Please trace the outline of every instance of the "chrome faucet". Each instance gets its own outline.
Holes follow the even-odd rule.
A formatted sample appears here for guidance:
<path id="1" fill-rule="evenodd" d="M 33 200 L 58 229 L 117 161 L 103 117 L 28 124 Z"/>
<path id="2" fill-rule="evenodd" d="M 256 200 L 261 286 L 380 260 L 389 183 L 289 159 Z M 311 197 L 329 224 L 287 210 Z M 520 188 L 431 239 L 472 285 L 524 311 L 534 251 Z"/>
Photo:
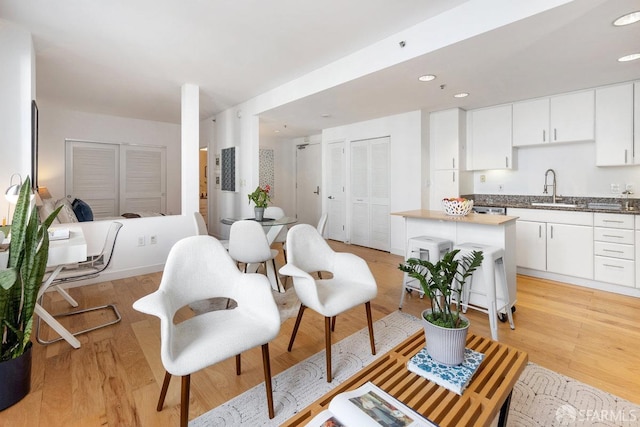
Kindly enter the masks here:
<path id="1" fill-rule="evenodd" d="M 553 188 L 552 199 L 552 203 L 556 203 L 557 196 L 556 195 L 557 184 L 556 181 L 556 175 L 554 170 L 552 169 L 548 169 L 545 173 L 545 182 L 543 192 L 543 194 L 548 194 L 548 186 L 552 186 Z M 549 172 L 553 175 L 553 179 L 552 184 L 547 184 Z"/>

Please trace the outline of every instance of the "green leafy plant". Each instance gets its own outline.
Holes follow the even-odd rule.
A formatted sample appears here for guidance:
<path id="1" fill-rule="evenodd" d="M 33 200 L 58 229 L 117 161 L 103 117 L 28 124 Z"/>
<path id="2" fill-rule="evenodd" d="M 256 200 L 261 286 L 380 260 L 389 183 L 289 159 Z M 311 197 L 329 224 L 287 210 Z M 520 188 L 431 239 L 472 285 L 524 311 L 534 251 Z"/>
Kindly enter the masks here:
<path id="1" fill-rule="evenodd" d="M 259 186 L 252 193 L 248 194 L 249 202 L 253 201 L 256 207 L 261 208 L 259 207 L 266 208 L 270 201 L 270 197 L 269 193 L 270 191 L 270 187 L 271 186 L 267 185 L 263 188 Z"/>
<path id="2" fill-rule="evenodd" d="M 482 251 L 475 251 L 458 257 L 459 250 L 448 251 L 436 264 L 429 261 L 416 258 L 410 258 L 404 264 L 400 264 L 398 268 L 402 271 L 408 273 L 409 277 L 418 280 L 425 295 L 427 295 L 431 302 L 432 311 L 426 320 L 436 325 L 448 328 L 457 328 L 464 327 L 463 321 L 460 317 L 463 287 L 467 279 L 480 265 L 483 259 Z"/>
<path id="3" fill-rule="evenodd" d="M 57 208 L 41 225 L 36 209 L 30 209 L 30 201 L 31 185 L 28 176 L 21 188 L 12 221 L 8 264 L 6 269 L 0 271 L 0 329 L 2 341 L 0 347 L 0 362 L 18 357 L 23 354 L 30 342 L 33 320 L 33 314 L 39 290 L 44 277 L 48 256 L 49 242 L 48 229 L 62 207 Z"/>

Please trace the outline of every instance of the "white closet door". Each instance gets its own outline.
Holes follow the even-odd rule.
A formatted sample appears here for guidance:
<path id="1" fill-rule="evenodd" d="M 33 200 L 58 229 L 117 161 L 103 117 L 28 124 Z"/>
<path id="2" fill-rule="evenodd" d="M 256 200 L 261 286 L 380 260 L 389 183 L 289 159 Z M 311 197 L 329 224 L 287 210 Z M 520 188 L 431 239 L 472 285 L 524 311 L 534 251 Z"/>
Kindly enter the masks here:
<path id="1" fill-rule="evenodd" d="M 368 247 L 369 245 L 369 197 L 369 152 L 368 141 L 358 141 L 352 143 L 351 148 L 351 220 L 350 239 L 351 243 Z"/>
<path id="2" fill-rule="evenodd" d="M 374 140 L 370 144 L 370 180 L 371 184 L 370 191 L 370 247 L 377 249 L 388 251 L 390 249 L 389 220 L 389 137 Z"/>
<path id="3" fill-rule="evenodd" d="M 351 243 L 387 251 L 390 247 L 389 224 L 389 137 L 357 141 L 351 144 L 351 220 L 350 239 Z"/>
<path id="4" fill-rule="evenodd" d="M 71 202 L 77 197 L 90 205 L 95 219 L 119 215 L 119 185 L 118 181 L 119 171 L 119 144 L 93 143 L 81 141 L 66 140 L 66 159 L 65 178 L 66 196 Z"/>
<path id="5" fill-rule="evenodd" d="M 165 212 L 166 208 L 166 147 L 127 146 L 123 145 L 121 149 L 121 160 L 122 166 L 120 180 L 122 184 L 120 203 L 120 214 L 130 212 Z"/>

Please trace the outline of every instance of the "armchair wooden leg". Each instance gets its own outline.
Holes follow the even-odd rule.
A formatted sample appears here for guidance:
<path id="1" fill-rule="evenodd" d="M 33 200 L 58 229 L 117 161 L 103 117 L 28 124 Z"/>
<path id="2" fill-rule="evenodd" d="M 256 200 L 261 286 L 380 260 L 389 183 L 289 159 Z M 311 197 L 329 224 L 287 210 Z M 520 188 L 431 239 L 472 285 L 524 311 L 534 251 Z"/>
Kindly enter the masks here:
<path id="1" fill-rule="evenodd" d="M 306 307 L 302 304 L 301 304 L 296 320 L 292 333 L 288 348 L 288 351 L 291 351 L 297 332 L 303 315 L 304 311 Z"/>
<path id="2" fill-rule="evenodd" d="M 327 378 L 327 382 L 332 382 L 331 359 L 331 333 L 330 329 L 331 325 L 331 317 L 325 317 L 325 332 L 326 354 L 326 364 Z"/>
<path id="3" fill-rule="evenodd" d="M 188 427 L 189 407 L 190 382 L 190 375 L 182 376 L 181 401 L 180 427 Z"/>
<path id="4" fill-rule="evenodd" d="M 376 354 L 374 339 L 374 334 L 372 322 L 371 307 L 370 302 L 366 302 L 365 304 L 367 320 L 368 327 L 370 340 L 370 344 L 372 353 L 372 356 Z"/>
<path id="5" fill-rule="evenodd" d="M 235 358 L 236 362 L 236 374 L 239 375 L 241 374 L 241 354 L 237 354 Z"/>
<path id="6" fill-rule="evenodd" d="M 267 400 L 269 417 L 270 419 L 274 418 L 274 408 L 272 388 L 272 380 L 271 376 L 270 363 L 268 343 L 263 345 L 262 344 L 263 367 L 264 371 L 266 394 L 267 392 Z"/>
<path id="7" fill-rule="evenodd" d="M 167 371 L 166 371 L 158 402 L 157 406 L 157 410 L 159 413 L 162 409 L 167 392 L 168 388 L 172 375 Z"/>
<path id="8" fill-rule="evenodd" d="M 331 331 L 333 332 L 335 331 L 336 317 L 338 316 L 333 316 L 332 319 Z"/>

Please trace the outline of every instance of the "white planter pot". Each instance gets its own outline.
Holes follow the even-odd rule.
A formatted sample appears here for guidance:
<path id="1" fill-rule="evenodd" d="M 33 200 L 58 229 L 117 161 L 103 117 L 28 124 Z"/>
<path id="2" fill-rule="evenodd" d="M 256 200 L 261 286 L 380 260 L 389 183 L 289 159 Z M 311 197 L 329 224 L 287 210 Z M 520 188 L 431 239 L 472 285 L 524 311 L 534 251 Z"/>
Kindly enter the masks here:
<path id="1" fill-rule="evenodd" d="M 433 359 L 443 364 L 450 365 L 460 365 L 464 360 L 464 353 L 467 335 L 470 323 L 466 317 L 460 315 L 461 318 L 467 322 L 467 326 L 459 329 L 445 328 L 435 325 L 427 321 L 424 316 L 431 313 L 431 309 L 427 309 L 422 312 L 422 320 L 425 333 L 427 352 Z"/>

